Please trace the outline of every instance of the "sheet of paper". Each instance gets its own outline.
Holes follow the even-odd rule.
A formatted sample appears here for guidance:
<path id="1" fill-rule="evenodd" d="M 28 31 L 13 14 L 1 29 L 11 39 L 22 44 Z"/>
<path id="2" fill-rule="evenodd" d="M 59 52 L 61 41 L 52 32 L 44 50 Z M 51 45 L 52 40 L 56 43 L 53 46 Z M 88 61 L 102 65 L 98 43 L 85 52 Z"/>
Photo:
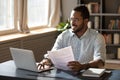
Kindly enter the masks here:
<path id="1" fill-rule="evenodd" d="M 67 65 L 69 61 L 74 61 L 75 60 L 74 57 L 73 52 L 71 46 L 67 47 L 57 50 L 53 51 L 48 51 L 48 53 L 49 57 L 55 66 L 57 68 L 65 70 L 69 70 L 69 69 Z"/>

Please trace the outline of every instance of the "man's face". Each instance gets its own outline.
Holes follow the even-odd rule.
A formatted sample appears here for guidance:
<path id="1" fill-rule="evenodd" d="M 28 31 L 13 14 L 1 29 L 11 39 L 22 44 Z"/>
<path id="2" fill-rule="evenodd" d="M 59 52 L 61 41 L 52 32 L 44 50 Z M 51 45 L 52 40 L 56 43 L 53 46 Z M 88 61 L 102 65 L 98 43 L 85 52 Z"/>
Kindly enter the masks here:
<path id="1" fill-rule="evenodd" d="M 74 33 L 76 33 L 82 31 L 84 27 L 84 22 L 83 17 L 82 17 L 80 12 L 74 11 L 71 12 L 70 21 L 71 27 Z"/>

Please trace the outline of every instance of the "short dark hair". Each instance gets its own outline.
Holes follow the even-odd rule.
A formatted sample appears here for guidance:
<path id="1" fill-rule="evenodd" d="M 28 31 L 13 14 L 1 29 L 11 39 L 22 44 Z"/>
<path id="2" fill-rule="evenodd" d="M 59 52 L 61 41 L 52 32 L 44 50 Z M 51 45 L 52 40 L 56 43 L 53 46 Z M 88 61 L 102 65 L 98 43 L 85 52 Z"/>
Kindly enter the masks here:
<path id="1" fill-rule="evenodd" d="M 88 20 L 90 15 L 88 9 L 85 5 L 81 5 L 76 7 L 72 10 L 76 11 L 81 12 L 81 17 L 82 15 L 83 19 L 86 19 L 87 18 Z"/>

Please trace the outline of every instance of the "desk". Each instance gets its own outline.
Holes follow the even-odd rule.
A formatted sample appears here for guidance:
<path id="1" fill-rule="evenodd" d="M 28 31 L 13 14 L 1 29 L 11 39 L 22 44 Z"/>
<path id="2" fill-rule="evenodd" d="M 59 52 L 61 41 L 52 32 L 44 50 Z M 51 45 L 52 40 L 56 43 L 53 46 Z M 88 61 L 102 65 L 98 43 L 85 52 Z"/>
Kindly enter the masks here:
<path id="1" fill-rule="evenodd" d="M 56 69 L 50 71 L 39 73 L 25 70 L 17 69 L 15 66 L 14 61 L 10 60 L 11 61 L 7 61 L 5 62 L 0 64 L 0 80 L 120 80 L 120 70 L 111 70 L 112 72 L 111 74 L 107 74 L 107 77 L 106 74 L 99 78 L 93 78 L 83 77 L 82 78 L 81 73 L 77 74 L 73 73 L 74 72 L 60 70 Z"/>

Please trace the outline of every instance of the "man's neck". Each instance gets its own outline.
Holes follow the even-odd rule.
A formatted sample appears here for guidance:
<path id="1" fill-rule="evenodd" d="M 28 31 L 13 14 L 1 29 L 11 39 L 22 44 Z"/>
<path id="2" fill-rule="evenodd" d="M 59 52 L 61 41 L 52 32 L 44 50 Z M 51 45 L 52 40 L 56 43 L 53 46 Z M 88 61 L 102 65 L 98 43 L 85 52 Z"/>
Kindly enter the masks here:
<path id="1" fill-rule="evenodd" d="M 88 28 L 87 26 L 86 28 L 85 28 L 81 31 L 77 32 L 76 34 L 79 38 L 85 33 Z"/>

